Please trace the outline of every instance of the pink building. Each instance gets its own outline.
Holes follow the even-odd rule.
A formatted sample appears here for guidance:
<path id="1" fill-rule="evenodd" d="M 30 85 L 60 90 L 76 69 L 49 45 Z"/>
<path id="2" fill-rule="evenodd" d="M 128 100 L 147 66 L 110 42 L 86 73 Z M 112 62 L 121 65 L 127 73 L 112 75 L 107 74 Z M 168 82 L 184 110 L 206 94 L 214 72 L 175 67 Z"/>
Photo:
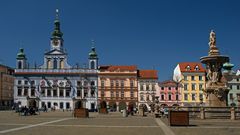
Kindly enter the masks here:
<path id="1" fill-rule="evenodd" d="M 166 80 L 168 81 L 159 82 L 159 86 L 156 93 L 156 97 L 158 98 L 159 104 L 160 105 L 175 106 L 180 105 L 181 100 L 181 96 L 180 85 L 178 86 L 179 85 L 175 82 L 171 80 Z"/>

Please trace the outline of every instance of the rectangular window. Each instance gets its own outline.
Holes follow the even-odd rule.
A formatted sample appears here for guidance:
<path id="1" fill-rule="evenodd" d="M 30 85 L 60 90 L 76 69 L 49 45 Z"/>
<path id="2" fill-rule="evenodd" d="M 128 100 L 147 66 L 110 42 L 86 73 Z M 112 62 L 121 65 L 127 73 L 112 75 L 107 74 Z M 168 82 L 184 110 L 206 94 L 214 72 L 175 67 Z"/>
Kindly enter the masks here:
<path id="1" fill-rule="evenodd" d="M 203 80 L 202 76 L 199 76 L 199 81 L 202 81 Z"/>
<path id="2" fill-rule="evenodd" d="M 144 101 L 144 96 L 142 95 L 140 95 L 140 100 L 143 101 Z"/>
<path id="3" fill-rule="evenodd" d="M 28 81 L 24 81 L 24 84 L 27 85 L 28 85 Z"/>
<path id="4" fill-rule="evenodd" d="M 184 95 L 184 100 L 187 101 L 188 99 L 188 94 L 186 92 Z"/>
<path id="5" fill-rule="evenodd" d="M 187 81 L 188 80 L 186 75 L 185 77 L 184 75 L 184 80 Z"/>
<path id="6" fill-rule="evenodd" d="M 233 93 L 230 93 L 230 99 L 233 99 Z"/>
<path id="7" fill-rule="evenodd" d="M 197 85 L 193 84 L 192 85 L 192 90 L 196 90 L 196 87 L 195 86 Z"/>
<path id="8" fill-rule="evenodd" d="M 114 81 L 112 79 L 110 82 L 110 86 L 113 87 L 114 87 Z"/>
<path id="9" fill-rule="evenodd" d="M 116 91 L 116 98 L 120 97 L 119 96 L 119 91 Z"/>
<path id="10" fill-rule="evenodd" d="M 101 88 L 104 88 L 104 84 L 105 86 L 104 80 L 101 80 Z"/>
<path id="11" fill-rule="evenodd" d="M 191 76 L 191 80 L 194 81 L 195 80 L 195 76 Z"/>
<path id="12" fill-rule="evenodd" d="M 177 93 L 176 95 L 176 99 L 178 102 L 179 98 L 179 95 Z"/>
<path id="13" fill-rule="evenodd" d="M 131 99 L 134 97 L 134 93 L 131 89 L 130 95 Z"/>
<path id="14" fill-rule="evenodd" d="M 35 88 L 31 88 L 31 96 L 35 96 Z"/>
<path id="15" fill-rule="evenodd" d="M 164 90 L 164 87 L 161 87 L 161 90 Z"/>
<path id="16" fill-rule="evenodd" d="M 104 90 L 102 90 L 101 93 L 101 97 L 104 97 L 105 95 Z"/>
<path id="17" fill-rule="evenodd" d="M 22 96 L 22 88 L 20 87 L 18 87 L 18 96 Z"/>
<path id="18" fill-rule="evenodd" d="M 237 78 L 236 81 L 239 82 L 239 78 Z"/>
<path id="19" fill-rule="evenodd" d="M 63 88 L 59 88 L 59 96 L 62 97 L 64 96 L 64 92 Z"/>
<path id="20" fill-rule="evenodd" d="M 146 90 L 149 90 L 149 84 L 146 84 Z"/>
<path id="21" fill-rule="evenodd" d="M 26 86 L 24 89 L 24 96 L 28 96 L 28 88 Z"/>
<path id="22" fill-rule="evenodd" d="M 142 83 L 140 86 L 140 90 L 143 91 L 144 89 Z"/>
<path id="23" fill-rule="evenodd" d="M 47 96 L 50 97 L 51 95 L 51 89 L 47 89 Z"/>
<path id="24" fill-rule="evenodd" d="M 45 93 L 45 88 L 41 87 L 41 94 L 44 98 L 46 96 Z"/>
<path id="25" fill-rule="evenodd" d="M 119 82 L 120 81 L 116 80 L 116 87 L 119 87 Z"/>
<path id="26" fill-rule="evenodd" d="M 32 81 L 31 82 L 32 87 L 34 84 L 35 86 L 35 81 L 34 80 Z"/>
<path id="27" fill-rule="evenodd" d="M 168 90 L 171 90 L 171 87 L 168 87 Z"/>
<path id="28" fill-rule="evenodd" d="M 188 84 L 184 84 L 184 90 L 188 90 Z"/>
<path id="29" fill-rule="evenodd" d="M 57 89 L 53 89 L 53 97 L 57 97 Z"/>
<path id="30" fill-rule="evenodd" d="M 134 81 L 132 79 L 130 82 L 130 86 L 131 88 L 134 87 Z"/>
<path id="31" fill-rule="evenodd" d="M 18 80 L 18 85 L 21 85 L 22 81 L 20 80 Z"/>
<path id="32" fill-rule="evenodd" d="M 110 95 L 112 99 L 114 97 L 114 93 L 115 92 L 111 91 L 111 95 Z"/>
<path id="33" fill-rule="evenodd" d="M 77 90 L 77 97 L 81 97 L 81 90 Z"/>
<path id="34" fill-rule="evenodd" d="M 77 85 L 78 87 L 82 87 L 82 82 L 81 81 L 77 81 Z"/>
<path id="35" fill-rule="evenodd" d="M 66 87 L 66 92 L 65 93 L 66 97 L 70 97 L 70 93 L 71 89 L 70 87 Z"/>
<path id="36" fill-rule="evenodd" d="M 124 91 L 122 89 L 121 94 L 121 99 L 125 98 L 124 97 Z"/>
<path id="37" fill-rule="evenodd" d="M 168 100 L 173 100 L 171 98 L 171 94 L 168 95 Z"/>
<path id="38" fill-rule="evenodd" d="M 164 100 L 164 94 L 161 95 L 161 100 Z"/>
<path id="39" fill-rule="evenodd" d="M 192 94 L 192 101 L 195 101 L 196 99 L 196 94 Z"/>
<path id="40" fill-rule="evenodd" d="M 152 91 L 155 91 L 155 85 L 154 84 L 150 85 L 152 86 Z"/>
<path id="41" fill-rule="evenodd" d="M 88 89 L 84 89 L 84 97 L 88 97 Z"/>
<path id="42" fill-rule="evenodd" d="M 202 101 L 203 101 L 203 94 L 201 92 L 199 95 L 199 100 Z"/>
<path id="43" fill-rule="evenodd" d="M 201 84 L 199 84 L 199 90 L 202 90 L 203 89 L 203 85 Z"/>
<path id="44" fill-rule="evenodd" d="M 124 88 L 124 80 L 121 80 L 121 88 Z"/>
<path id="45" fill-rule="evenodd" d="M 238 84 L 237 86 L 237 90 L 239 90 L 240 88 Z"/>
<path id="46" fill-rule="evenodd" d="M 229 88 L 232 89 L 232 85 L 230 85 Z"/>

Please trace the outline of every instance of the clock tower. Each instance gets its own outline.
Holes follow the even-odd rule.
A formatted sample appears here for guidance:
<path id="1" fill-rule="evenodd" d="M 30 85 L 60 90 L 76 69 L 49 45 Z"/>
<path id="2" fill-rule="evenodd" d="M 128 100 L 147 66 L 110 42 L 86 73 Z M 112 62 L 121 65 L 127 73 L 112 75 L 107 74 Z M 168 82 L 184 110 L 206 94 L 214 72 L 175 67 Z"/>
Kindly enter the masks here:
<path id="1" fill-rule="evenodd" d="M 60 29 L 59 13 L 59 11 L 60 10 L 56 9 L 56 18 L 54 22 L 55 27 L 53 33 L 52 32 L 51 43 L 51 50 L 58 50 L 63 51 L 63 41 L 64 41 L 62 37 L 63 35 L 63 34 Z"/>

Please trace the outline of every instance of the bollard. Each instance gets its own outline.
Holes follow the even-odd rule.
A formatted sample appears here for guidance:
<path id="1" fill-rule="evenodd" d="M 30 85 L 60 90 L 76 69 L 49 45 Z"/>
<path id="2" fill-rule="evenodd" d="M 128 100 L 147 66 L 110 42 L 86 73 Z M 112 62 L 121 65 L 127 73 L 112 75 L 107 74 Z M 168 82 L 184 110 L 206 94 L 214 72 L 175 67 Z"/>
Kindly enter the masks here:
<path id="1" fill-rule="evenodd" d="M 236 118 L 235 108 L 233 106 L 230 111 L 231 111 L 231 120 L 235 120 Z"/>
<path id="2" fill-rule="evenodd" d="M 203 107 L 201 107 L 200 110 L 200 117 L 201 119 L 205 119 L 205 111 Z"/>
<path id="3" fill-rule="evenodd" d="M 127 112 L 125 108 L 123 111 L 123 117 L 127 117 Z"/>

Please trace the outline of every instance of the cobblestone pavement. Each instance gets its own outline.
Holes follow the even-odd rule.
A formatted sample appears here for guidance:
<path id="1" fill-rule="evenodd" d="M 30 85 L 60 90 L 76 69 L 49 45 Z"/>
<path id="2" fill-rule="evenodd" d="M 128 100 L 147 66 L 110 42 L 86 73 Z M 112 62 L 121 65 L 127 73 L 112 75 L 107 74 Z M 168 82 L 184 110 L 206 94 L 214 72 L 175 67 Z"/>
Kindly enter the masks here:
<path id="1" fill-rule="evenodd" d="M 20 116 L 14 112 L 0 112 L 0 134 L 15 135 L 32 135 L 30 134 L 39 135 L 72 135 L 78 134 L 89 135 L 107 135 L 105 134 L 114 135 L 132 135 L 136 134 L 141 135 L 145 135 L 149 134 L 154 135 L 164 135 L 163 131 L 153 117 L 148 117 L 130 116 L 126 118 L 122 117 L 121 113 L 112 113 L 105 115 L 100 115 L 97 113 L 90 113 L 90 118 L 73 118 L 71 112 L 61 112 L 55 111 L 57 112 L 53 112 L 41 113 L 40 115 L 32 116 Z"/>
<path id="2" fill-rule="evenodd" d="M 154 118 L 151 114 L 146 117 L 134 116 L 130 116 L 126 118 L 122 117 L 121 113 L 111 113 L 106 115 L 95 113 L 90 113 L 90 118 L 73 118 L 71 112 L 59 112 L 61 111 L 43 113 L 43 111 L 40 115 L 30 116 L 19 116 L 18 113 L 7 111 L 0 111 L 0 134 L 13 135 L 73 135 L 77 134 L 90 135 L 104 135 L 108 134 L 111 135 L 240 135 L 240 120 L 233 121 L 226 119 L 209 119 L 203 120 L 195 119 L 191 119 L 190 122 L 191 125 L 187 127 L 172 127 L 168 126 L 168 120 L 165 118 Z"/>

